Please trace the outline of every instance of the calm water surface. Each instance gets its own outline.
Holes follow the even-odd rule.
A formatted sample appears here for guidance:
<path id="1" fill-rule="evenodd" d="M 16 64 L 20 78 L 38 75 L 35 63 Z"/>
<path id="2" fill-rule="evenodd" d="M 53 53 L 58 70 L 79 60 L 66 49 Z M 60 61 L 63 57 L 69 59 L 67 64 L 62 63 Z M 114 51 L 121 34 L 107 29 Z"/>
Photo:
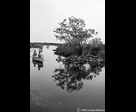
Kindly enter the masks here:
<path id="1" fill-rule="evenodd" d="M 37 64 L 32 62 L 32 58 L 31 58 L 34 48 L 30 49 L 30 112 L 77 112 L 77 108 L 84 109 L 105 109 L 105 69 L 103 69 L 101 73 L 97 76 L 91 80 L 83 80 L 83 85 L 81 90 L 69 92 L 62 88 L 58 86 L 56 86 L 57 82 L 55 82 L 53 77 L 51 76 L 55 75 L 54 71 L 55 69 L 61 67 L 59 66 L 64 66 L 62 64 L 57 62 L 56 59 L 59 56 L 55 55 L 54 54 L 53 49 L 57 48 L 55 46 L 51 46 L 48 48 L 45 46 L 42 53 L 44 57 L 44 60 L 43 65 L 39 65 L 39 68 Z M 35 50 L 39 51 L 39 49 L 37 49 Z"/>

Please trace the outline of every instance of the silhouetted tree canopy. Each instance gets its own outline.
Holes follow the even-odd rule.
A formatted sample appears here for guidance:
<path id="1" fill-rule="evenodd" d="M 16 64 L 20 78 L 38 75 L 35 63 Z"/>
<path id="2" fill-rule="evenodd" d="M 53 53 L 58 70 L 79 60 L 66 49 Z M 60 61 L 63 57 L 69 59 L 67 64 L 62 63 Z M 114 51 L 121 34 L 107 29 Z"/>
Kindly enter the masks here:
<path id="1" fill-rule="evenodd" d="M 88 38 L 93 37 L 94 33 L 95 34 L 97 34 L 97 32 L 95 33 L 95 30 L 93 29 L 85 29 L 85 25 L 86 25 L 84 20 L 80 19 L 81 18 L 76 18 L 72 16 L 73 17 L 68 18 L 68 22 L 65 18 L 62 22 L 59 23 L 59 27 L 55 28 L 54 32 L 56 33 L 55 35 L 57 39 L 61 41 L 62 40 L 63 40 L 67 43 L 81 44 L 86 43 L 87 39 L 90 39 Z"/>

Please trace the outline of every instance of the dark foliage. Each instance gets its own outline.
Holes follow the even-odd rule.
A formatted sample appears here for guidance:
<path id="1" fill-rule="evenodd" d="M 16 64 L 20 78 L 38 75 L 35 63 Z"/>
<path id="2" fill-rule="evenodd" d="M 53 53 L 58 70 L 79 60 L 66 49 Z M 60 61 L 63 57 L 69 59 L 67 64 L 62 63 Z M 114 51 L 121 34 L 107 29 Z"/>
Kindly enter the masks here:
<path id="1" fill-rule="evenodd" d="M 82 54 L 83 48 L 81 46 L 74 44 L 65 44 L 58 46 L 55 51 L 54 54 L 59 55 L 66 57 L 68 57 L 72 55 L 76 55 L 80 56 Z"/>
<path id="2" fill-rule="evenodd" d="M 96 59 L 92 59 L 85 57 L 84 58 L 79 56 L 72 55 L 70 56 L 65 58 L 60 56 L 55 60 L 59 63 L 61 62 L 64 66 L 62 69 L 62 67 L 58 68 L 57 67 L 54 71 L 55 75 L 51 77 L 53 77 L 55 82 L 57 82 L 57 84 L 55 84 L 63 89 L 67 89 L 65 90 L 69 92 L 75 91 L 79 91 L 78 90 L 82 89 L 83 84 L 83 80 L 91 80 L 95 77 L 96 77 L 97 74 L 98 76 L 104 66 L 103 64 L 102 66 L 102 61 Z"/>
<path id="3" fill-rule="evenodd" d="M 58 46 L 55 51 L 54 54 L 59 55 L 64 57 L 68 57 L 72 55 L 82 56 L 80 55 L 84 56 L 88 56 L 92 57 L 90 56 L 94 57 L 92 56 L 96 57 L 100 57 L 104 59 L 105 57 L 105 47 L 104 46 L 106 45 L 96 46 L 90 46 L 89 44 L 85 45 L 85 46 L 83 50 L 83 46 L 78 45 L 74 44 L 64 44 L 59 46 Z M 84 49 L 84 53 L 83 52 Z"/>

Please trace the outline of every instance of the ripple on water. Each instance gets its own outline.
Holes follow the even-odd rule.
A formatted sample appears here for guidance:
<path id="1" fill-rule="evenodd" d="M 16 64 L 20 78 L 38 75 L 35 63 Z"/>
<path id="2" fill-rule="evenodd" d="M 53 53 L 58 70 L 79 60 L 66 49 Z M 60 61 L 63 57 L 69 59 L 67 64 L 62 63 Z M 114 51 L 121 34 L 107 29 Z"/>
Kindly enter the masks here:
<path id="1" fill-rule="evenodd" d="M 51 106 L 55 107 L 53 106 L 59 106 L 60 107 L 61 106 L 61 102 L 55 102 L 52 97 L 50 93 L 48 92 L 43 92 L 39 91 L 41 92 L 34 90 L 33 89 L 30 93 L 30 102 L 34 103 L 34 104 L 47 108 L 45 107 Z"/>

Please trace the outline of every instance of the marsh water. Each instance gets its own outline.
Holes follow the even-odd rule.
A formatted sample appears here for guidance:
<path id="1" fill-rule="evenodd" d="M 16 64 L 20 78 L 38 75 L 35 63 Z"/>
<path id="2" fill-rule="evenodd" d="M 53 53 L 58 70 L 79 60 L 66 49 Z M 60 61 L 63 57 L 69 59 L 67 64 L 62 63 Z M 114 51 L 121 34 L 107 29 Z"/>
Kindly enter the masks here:
<path id="1" fill-rule="evenodd" d="M 102 70 L 99 75 L 95 76 L 92 80 L 88 79 L 89 80 L 83 79 L 82 80 L 82 85 L 80 85 L 80 89 L 74 89 L 76 88 L 71 89 L 71 91 L 66 90 L 66 87 L 61 87 L 60 83 L 59 85 L 58 83 L 59 79 L 55 81 L 54 74 L 55 76 L 55 69 L 63 67 L 62 63 L 58 63 L 56 60 L 58 56 L 54 55 L 54 51 L 52 50 L 56 48 L 56 46 L 47 46 L 49 47 L 44 46 L 43 48 L 42 55 L 44 56 L 44 60 L 43 63 L 34 63 L 32 60 L 32 55 L 34 50 L 39 51 L 39 49 L 37 48 L 31 48 L 30 51 L 30 112 L 77 112 L 77 108 L 84 109 L 94 109 L 105 109 L 105 69 L 102 69 Z"/>

